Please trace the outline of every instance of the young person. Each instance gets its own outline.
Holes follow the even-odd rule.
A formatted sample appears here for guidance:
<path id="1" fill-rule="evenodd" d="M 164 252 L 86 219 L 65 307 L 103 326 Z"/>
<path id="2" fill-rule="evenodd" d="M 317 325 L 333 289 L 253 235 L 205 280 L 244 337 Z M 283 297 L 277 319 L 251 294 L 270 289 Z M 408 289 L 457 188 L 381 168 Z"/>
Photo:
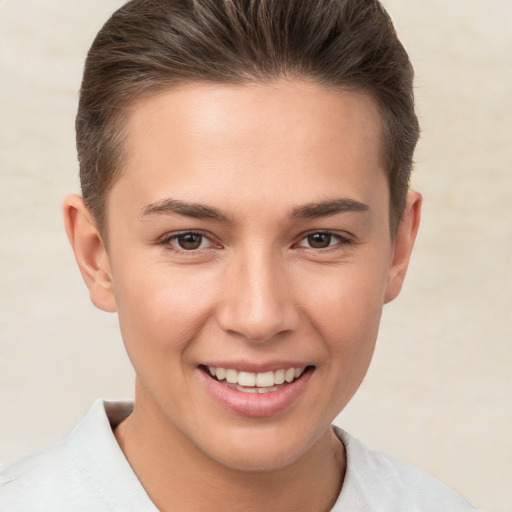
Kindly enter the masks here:
<path id="1" fill-rule="evenodd" d="M 414 110 L 411 64 L 382 6 L 375 0 L 133 0 L 117 11 L 100 31 L 87 57 L 77 119 L 77 141 L 83 197 L 69 196 L 63 205 L 67 232 L 93 303 L 102 310 L 118 313 L 123 340 L 137 375 L 135 403 L 97 403 L 66 440 L 0 472 L 0 511 L 197 511 L 201 510 L 356 511 L 473 511 L 465 500 L 433 478 L 390 457 L 371 451 L 331 423 L 360 386 L 372 356 L 383 305 L 398 296 L 419 224 L 421 196 L 407 187 L 419 129 Z"/>

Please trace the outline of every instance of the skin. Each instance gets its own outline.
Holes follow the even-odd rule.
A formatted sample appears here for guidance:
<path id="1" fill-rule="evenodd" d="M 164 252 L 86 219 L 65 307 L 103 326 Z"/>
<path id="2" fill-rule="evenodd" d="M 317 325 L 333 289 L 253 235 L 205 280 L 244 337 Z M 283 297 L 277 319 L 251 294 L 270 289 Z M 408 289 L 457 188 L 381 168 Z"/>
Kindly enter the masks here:
<path id="1" fill-rule="evenodd" d="M 172 89 L 134 105 L 127 120 L 129 155 L 124 173 L 111 190 L 107 206 L 109 247 L 107 252 L 95 222 L 77 195 L 68 197 L 64 207 L 67 231 L 93 303 L 102 310 L 118 312 L 123 339 L 137 375 L 134 413 L 115 430 L 120 445 L 152 500 L 162 510 L 204 510 L 212 504 L 231 510 L 327 511 L 332 507 L 341 488 L 346 464 L 343 447 L 329 426 L 358 388 L 371 361 L 383 305 L 396 297 L 402 285 L 419 223 L 421 196 L 410 191 L 404 215 L 395 238 L 389 232 L 389 191 L 381 156 L 379 119 L 375 102 L 363 93 L 332 91 L 307 82 L 278 81 L 273 83 L 236 86 L 198 84 Z M 220 405 L 206 389 L 199 365 L 212 361 L 261 364 L 289 361 L 314 367 L 300 397 L 278 414 L 257 418 L 240 415 Z M 199 249 L 184 250 L 176 233 L 195 232 Z"/>

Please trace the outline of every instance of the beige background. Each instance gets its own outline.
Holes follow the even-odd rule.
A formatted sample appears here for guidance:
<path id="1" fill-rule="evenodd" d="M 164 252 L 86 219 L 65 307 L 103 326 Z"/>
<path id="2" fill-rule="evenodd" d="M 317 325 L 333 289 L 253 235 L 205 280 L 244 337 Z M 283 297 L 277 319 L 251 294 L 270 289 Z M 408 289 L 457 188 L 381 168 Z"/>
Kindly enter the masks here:
<path id="1" fill-rule="evenodd" d="M 512 2 L 508 0 L 386 0 L 388 8 L 411 55 L 417 71 L 417 99 L 423 130 L 413 185 L 425 194 L 424 220 L 409 278 L 401 298 L 386 308 L 378 348 L 368 376 L 359 393 L 338 419 L 338 423 L 373 447 L 392 453 L 446 481 L 482 509 L 497 512 L 512 511 L 512 175 Z M 7 462 L 63 437 L 87 410 L 96 397 L 120 398 L 131 395 L 133 376 L 122 347 L 115 317 L 97 311 L 90 305 L 63 232 L 60 203 L 66 193 L 78 190 L 73 134 L 73 120 L 84 54 L 101 23 L 121 0 L 0 0 L 0 144 L 0 463 Z"/>

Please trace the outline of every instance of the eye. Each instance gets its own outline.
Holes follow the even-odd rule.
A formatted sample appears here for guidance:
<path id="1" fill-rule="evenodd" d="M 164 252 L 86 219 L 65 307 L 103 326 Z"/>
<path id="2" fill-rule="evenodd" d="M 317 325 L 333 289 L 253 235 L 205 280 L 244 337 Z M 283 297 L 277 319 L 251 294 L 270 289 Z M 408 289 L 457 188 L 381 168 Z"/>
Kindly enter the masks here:
<path id="1" fill-rule="evenodd" d="M 177 236 L 175 240 L 177 244 L 182 249 L 187 250 L 195 250 L 200 248 L 204 240 L 204 236 L 194 233 L 188 233 Z"/>
<path id="2" fill-rule="evenodd" d="M 174 250 L 188 252 L 196 251 L 202 249 L 206 249 L 212 246 L 213 242 L 202 233 L 192 232 L 182 232 L 180 233 L 170 234 L 165 236 L 160 242 L 161 245 L 166 246 Z"/>
<path id="3" fill-rule="evenodd" d="M 299 241 L 298 246 L 307 248 L 316 249 L 325 249 L 333 247 L 344 243 L 348 243 L 348 240 L 337 234 L 329 232 L 314 232 L 305 236 Z"/>

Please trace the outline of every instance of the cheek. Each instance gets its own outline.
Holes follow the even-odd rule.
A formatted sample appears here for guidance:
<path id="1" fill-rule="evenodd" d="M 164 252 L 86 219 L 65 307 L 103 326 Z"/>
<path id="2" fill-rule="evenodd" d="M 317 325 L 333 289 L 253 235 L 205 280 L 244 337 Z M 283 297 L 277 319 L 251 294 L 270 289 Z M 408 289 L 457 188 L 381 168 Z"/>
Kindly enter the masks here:
<path id="1" fill-rule="evenodd" d="M 323 273 L 317 273 L 312 280 L 301 279 L 304 284 L 300 293 L 305 307 L 313 316 L 330 321 L 324 322 L 327 328 L 331 323 L 335 329 L 336 324 L 340 323 L 348 327 L 352 325 L 357 330 L 362 327 L 364 331 L 365 320 L 378 319 L 383 306 L 386 281 L 385 268 L 375 268 L 364 266 L 347 265 L 329 269 Z"/>
<path id="2" fill-rule="evenodd" d="M 333 364 L 345 366 L 344 374 L 365 372 L 372 355 L 377 335 L 382 311 L 385 286 L 385 273 L 383 269 L 371 272 L 371 269 L 351 267 L 337 269 L 328 276 L 323 277 L 317 276 L 315 286 L 304 292 L 304 312 L 316 332 L 320 333 L 324 346 Z"/>
<path id="3" fill-rule="evenodd" d="M 123 340 L 136 369 L 139 361 L 158 358 L 167 353 L 182 353 L 194 340 L 209 316 L 212 300 L 206 292 L 213 287 L 208 285 L 208 276 L 196 276 L 192 280 L 190 270 L 170 273 L 167 265 L 156 265 L 149 270 L 125 272 L 121 268 L 118 274 L 114 276 L 116 301 Z M 130 269 L 136 268 L 136 265 L 130 265 Z"/>

